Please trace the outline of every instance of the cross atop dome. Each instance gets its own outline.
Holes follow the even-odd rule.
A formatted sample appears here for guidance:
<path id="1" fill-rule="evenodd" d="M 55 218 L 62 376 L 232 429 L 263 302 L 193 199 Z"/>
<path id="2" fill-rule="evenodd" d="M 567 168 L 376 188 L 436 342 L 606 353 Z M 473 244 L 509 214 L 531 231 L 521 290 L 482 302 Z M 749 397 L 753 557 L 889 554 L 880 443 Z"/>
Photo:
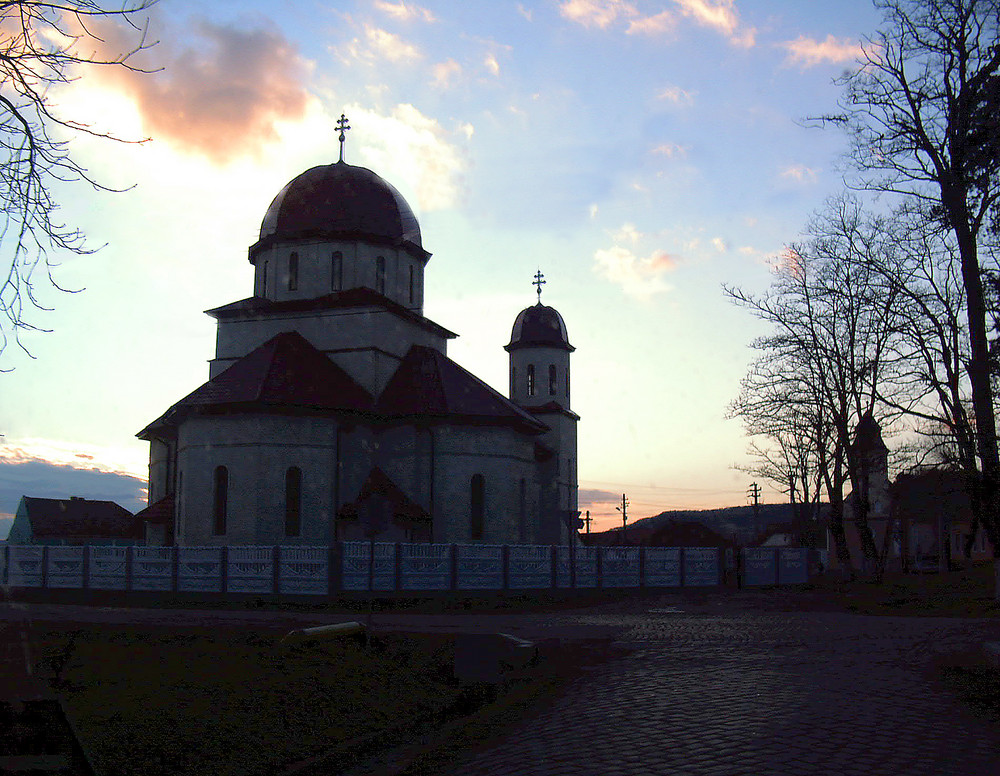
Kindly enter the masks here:
<path id="1" fill-rule="evenodd" d="M 540 299 L 542 291 L 541 286 L 545 284 L 544 276 L 539 269 L 536 273 L 533 280 L 532 284 L 536 286 L 536 290 L 538 297 L 538 302 L 540 305 Z"/>
<path id="2" fill-rule="evenodd" d="M 344 162 L 344 146 L 346 137 L 345 132 L 351 129 L 347 122 L 346 116 L 342 113 L 340 118 L 336 121 L 336 127 L 339 131 L 340 155 L 339 162 Z"/>

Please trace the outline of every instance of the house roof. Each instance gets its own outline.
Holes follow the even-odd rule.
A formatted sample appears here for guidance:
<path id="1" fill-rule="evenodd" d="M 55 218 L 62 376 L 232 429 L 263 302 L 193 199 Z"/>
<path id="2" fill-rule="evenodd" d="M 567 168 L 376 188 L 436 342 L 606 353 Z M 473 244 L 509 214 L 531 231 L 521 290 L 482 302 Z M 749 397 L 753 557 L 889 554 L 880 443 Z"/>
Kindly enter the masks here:
<path id="1" fill-rule="evenodd" d="M 931 469 L 920 472 L 900 474 L 890 488 L 893 500 L 893 507 L 897 517 L 905 517 L 914 522 L 936 523 L 939 516 L 944 515 L 950 520 L 972 521 L 972 509 L 965 475 L 959 471 L 944 469 Z"/>
<path id="2" fill-rule="evenodd" d="M 153 524 L 158 524 L 165 525 L 172 528 L 174 522 L 175 504 L 175 499 L 173 493 L 162 498 L 136 513 L 134 517 L 138 522 L 147 522 Z"/>
<path id="3" fill-rule="evenodd" d="M 536 433 L 543 433 L 548 427 L 438 351 L 427 347 L 415 345 L 408 352 L 376 403 L 375 411 L 386 416 L 399 417 L 440 417 L 472 423 L 512 425 Z"/>
<path id="4" fill-rule="evenodd" d="M 22 502 L 34 537 L 63 538 L 138 538 L 138 523 L 130 512 L 116 503 L 102 500 L 92 500 L 76 497 L 65 499 L 39 498 L 24 496 Z"/>
<path id="5" fill-rule="evenodd" d="M 384 309 L 432 333 L 449 339 L 456 338 L 456 334 L 377 292 L 367 287 L 357 287 L 312 298 L 277 301 L 255 296 L 205 311 L 209 315 L 217 319 L 249 317 L 371 306 Z"/>
<path id="6" fill-rule="evenodd" d="M 155 429 L 174 425 L 189 411 L 199 408 L 221 407 L 238 408 L 296 407 L 316 410 L 362 412 L 372 409 L 372 397 L 343 370 L 296 332 L 284 332 L 272 338 L 172 406 L 168 411 L 138 434 L 143 439 Z"/>

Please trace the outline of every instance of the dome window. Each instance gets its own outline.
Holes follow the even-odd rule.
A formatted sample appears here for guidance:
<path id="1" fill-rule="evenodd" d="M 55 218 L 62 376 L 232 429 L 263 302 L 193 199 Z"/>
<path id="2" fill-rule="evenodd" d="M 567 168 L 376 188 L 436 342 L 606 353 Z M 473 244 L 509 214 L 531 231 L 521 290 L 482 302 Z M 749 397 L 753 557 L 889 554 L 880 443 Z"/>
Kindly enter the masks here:
<path id="1" fill-rule="evenodd" d="M 411 263 L 409 266 L 409 304 L 415 304 L 415 268 Z"/>
<path id="2" fill-rule="evenodd" d="M 555 365 L 549 365 L 548 373 L 549 383 L 549 395 L 555 396 L 557 392 L 557 371 Z"/>
<path id="3" fill-rule="evenodd" d="M 378 256 L 376 259 L 376 291 L 381 294 L 385 294 L 386 284 L 386 261 L 384 256 Z"/>
<path id="4" fill-rule="evenodd" d="M 299 259 L 297 252 L 292 252 L 289 257 L 288 266 L 288 270 L 287 291 L 295 291 L 298 287 L 298 281 Z"/>
<path id="5" fill-rule="evenodd" d="M 533 364 L 529 364 L 527 368 L 527 395 L 530 397 L 535 395 L 535 368 Z"/>

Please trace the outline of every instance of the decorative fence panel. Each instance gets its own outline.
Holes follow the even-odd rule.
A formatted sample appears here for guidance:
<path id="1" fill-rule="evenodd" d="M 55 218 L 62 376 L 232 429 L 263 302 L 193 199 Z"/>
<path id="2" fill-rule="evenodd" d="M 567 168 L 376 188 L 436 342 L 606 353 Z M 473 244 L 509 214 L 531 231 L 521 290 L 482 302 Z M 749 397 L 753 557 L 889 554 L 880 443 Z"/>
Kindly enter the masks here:
<path id="1" fill-rule="evenodd" d="M 539 589 L 552 586 L 552 553 L 550 547 L 533 545 L 511 545 L 508 549 L 508 589 Z"/>
<path id="2" fill-rule="evenodd" d="M 126 547 L 104 546 L 90 546 L 89 551 L 89 571 L 88 580 L 90 589 L 105 590 L 125 590 L 127 577 L 126 571 L 127 565 L 126 555 L 130 548 Z"/>
<path id="3" fill-rule="evenodd" d="M 776 553 L 775 548 L 761 547 L 745 548 L 743 552 L 743 583 L 748 586 L 769 585 L 776 584 L 778 570 L 775 560 Z"/>
<path id="4" fill-rule="evenodd" d="M 261 594 L 274 592 L 274 548 L 270 546 L 234 546 L 227 549 L 227 590 L 231 592 Z"/>
<path id="5" fill-rule="evenodd" d="M 683 548 L 684 562 L 684 577 L 683 582 L 685 586 L 714 586 L 720 584 L 721 579 L 720 558 L 720 551 L 715 548 Z"/>
<path id="6" fill-rule="evenodd" d="M 780 548 L 778 555 L 778 583 L 783 584 L 803 584 L 808 582 L 808 556 L 809 550 L 805 548 Z"/>
<path id="7" fill-rule="evenodd" d="M 682 584 L 681 575 L 681 550 L 677 548 L 651 547 L 644 549 L 645 554 L 644 571 L 645 575 L 644 582 L 647 587 L 678 587 Z"/>
<path id="8" fill-rule="evenodd" d="M 640 547 L 601 547 L 602 586 L 607 588 L 616 587 L 640 587 Z"/>
<path id="9" fill-rule="evenodd" d="M 285 594 L 303 594 L 326 595 L 329 590 L 330 553 L 327 547 L 291 546 L 282 546 L 277 549 L 279 554 L 278 573 L 278 592 Z"/>
<path id="10" fill-rule="evenodd" d="M 0 548 L 0 579 L 13 587 L 215 593 L 324 595 L 344 591 L 540 590 L 556 587 L 609 588 L 715 586 L 722 581 L 722 554 L 715 548 L 568 547 L 564 546 L 455 544 L 403 544 L 361 541 L 327 546 L 145 547 L 8 545 Z M 802 548 L 746 548 L 742 554 L 743 579 L 747 585 L 792 584 L 808 582 L 809 550 Z"/>
<path id="11" fill-rule="evenodd" d="M 402 544 L 400 548 L 400 568 L 401 590 L 447 590 L 451 588 L 452 561 L 452 545 L 442 544 Z"/>
<path id="12" fill-rule="evenodd" d="M 503 588 L 503 547 L 499 545 L 456 545 L 456 588 L 461 589 L 499 590 Z"/>
<path id="13" fill-rule="evenodd" d="M 344 590 L 375 591 L 384 591 L 395 590 L 395 543 L 345 542 L 343 546 L 342 563 L 342 586 Z M 370 552 L 374 546 L 374 559 Z"/>
<path id="14" fill-rule="evenodd" d="M 43 558 L 44 548 L 40 546 L 9 546 L 8 551 L 9 555 L 8 578 L 8 585 L 16 587 L 41 587 L 43 583 Z"/>
<path id="15" fill-rule="evenodd" d="M 221 592 L 223 588 L 222 583 L 223 564 L 221 547 L 183 547 L 178 549 L 177 568 L 177 590 L 183 592 Z"/>
<path id="16" fill-rule="evenodd" d="M 47 552 L 46 586 L 52 588 L 72 588 L 79 589 L 83 587 L 84 573 L 84 553 L 87 548 L 80 546 L 49 546 Z"/>
<path id="17" fill-rule="evenodd" d="M 131 588 L 135 590 L 156 591 L 169 591 L 173 589 L 174 581 L 174 558 L 175 548 L 169 547 L 134 547 L 125 549 L 132 552 L 131 573 Z M 179 548 L 175 551 L 180 553 L 189 552 L 184 548 Z"/>

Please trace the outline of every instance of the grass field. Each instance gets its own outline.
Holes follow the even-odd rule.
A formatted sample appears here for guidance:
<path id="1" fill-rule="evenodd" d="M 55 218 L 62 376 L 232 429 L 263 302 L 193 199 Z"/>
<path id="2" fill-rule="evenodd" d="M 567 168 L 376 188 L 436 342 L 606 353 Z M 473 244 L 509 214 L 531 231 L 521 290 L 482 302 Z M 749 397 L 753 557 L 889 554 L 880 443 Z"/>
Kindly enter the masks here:
<path id="1" fill-rule="evenodd" d="M 463 690 L 451 677 L 451 647 L 445 640 L 392 638 L 376 649 L 340 642 L 288 647 L 279 644 L 277 636 L 240 632 L 170 632 L 128 627 L 46 632 L 37 643 L 38 670 L 58 690 L 96 769 L 106 776 L 179 774 L 279 774 L 296 764 L 318 756 L 326 772 L 337 772 L 356 758 L 431 730 L 463 710 Z"/>

